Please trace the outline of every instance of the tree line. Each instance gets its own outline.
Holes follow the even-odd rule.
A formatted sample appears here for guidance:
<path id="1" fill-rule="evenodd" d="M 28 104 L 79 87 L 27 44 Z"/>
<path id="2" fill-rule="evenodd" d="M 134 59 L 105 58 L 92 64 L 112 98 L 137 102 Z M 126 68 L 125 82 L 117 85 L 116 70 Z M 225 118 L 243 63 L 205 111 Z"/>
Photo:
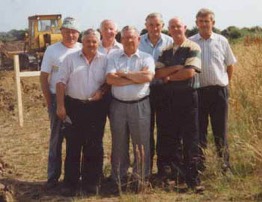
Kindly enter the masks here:
<path id="1" fill-rule="evenodd" d="M 262 37 L 262 27 L 258 26 L 256 26 L 249 28 L 245 27 L 241 29 L 235 26 L 230 26 L 223 30 L 221 30 L 216 28 L 215 27 L 213 31 L 216 33 L 219 33 L 226 37 L 229 41 L 235 41 L 241 39 L 248 36 L 249 37 Z M 13 29 L 7 32 L 0 32 L 0 41 L 4 41 L 2 42 L 8 41 L 19 40 L 23 40 L 26 32 L 28 32 L 28 29 L 20 30 Z M 193 27 L 192 29 L 188 29 L 186 33 L 188 37 L 193 35 L 197 33 L 198 31 L 197 27 Z M 143 34 L 147 32 L 144 28 L 141 32 L 141 34 Z M 168 34 L 168 30 L 163 30 L 163 34 L 164 33 Z"/>

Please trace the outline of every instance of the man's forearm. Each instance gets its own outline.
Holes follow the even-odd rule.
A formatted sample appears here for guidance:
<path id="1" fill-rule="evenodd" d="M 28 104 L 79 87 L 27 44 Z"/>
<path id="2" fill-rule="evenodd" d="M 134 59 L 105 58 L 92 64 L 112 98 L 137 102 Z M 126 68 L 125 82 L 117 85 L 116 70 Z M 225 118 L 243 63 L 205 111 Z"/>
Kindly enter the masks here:
<path id="1" fill-rule="evenodd" d="M 64 107 L 64 103 L 65 89 L 65 84 L 64 84 L 60 82 L 56 84 L 56 93 L 57 103 L 57 107 Z"/>
<path id="2" fill-rule="evenodd" d="M 124 86 L 134 84 L 134 82 L 132 80 L 122 77 L 119 76 L 114 74 L 109 73 L 106 77 L 106 80 L 107 84 L 114 86 Z"/>
<path id="3" fill-rule="evenodd" d="M 227 67 L 227 72 L 229 81 L 231 81 L 233 73 L 234 67 L 235 66 L 231 65 Z"/>
<path id="4" fill-rule="evenodd" d="M 185 66 L 179 65 L 173 65 L 175 66 L 164 67 L 157 69 L 156 68 L 155 78 L 160 79 L 162 79 L 175 73 L 179 70 L 183 68 Z"/>
<path id="5" fill-rule="evenodd" d="M 133 82 L 138 84 L 150 82 L 153 79 L 154 75 L 152 72 L 146 71 L 140 71 L 136 72 L 129 72 L 125 74 L 125 78 L 132 80 Z"/>
<path id="6" fill-rule="evenodd" d="M 49 74 L 44 72 L 41 72 L 40 77 L 40 82 L 42 91 L 45 98 L 45 99 L 48 109 L 51 105 L 51 95 L 49 87 L 49 83 L 48 80 Z"/>
<path id="7" fill-rule="evenodd" d="M 189 79 L 193 77 L 194 77 L 194 76 L 196 73 L 194 69 L 180 69 L 182 70 L 178 70 L 176 73 L 170 74 L 172 75 L 167 76 L 167 80 L 174 81 L 181 81 Z"/>

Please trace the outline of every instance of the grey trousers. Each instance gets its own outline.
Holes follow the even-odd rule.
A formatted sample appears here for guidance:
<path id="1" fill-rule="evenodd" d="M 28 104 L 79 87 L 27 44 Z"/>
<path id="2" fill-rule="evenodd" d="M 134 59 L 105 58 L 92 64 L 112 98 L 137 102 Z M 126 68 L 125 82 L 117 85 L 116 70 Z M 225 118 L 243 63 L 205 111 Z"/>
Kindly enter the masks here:
<path id="1" fill-rule="evenodd" d="M 136 103 L 128 104 L 130 103 L 123 103 L 113 99 L 110 106 L 110 124 L 112 136 L 112 157 L 111 161 L 112 165 L 112 169 L 111 174 L 113 178 L 117 182 L 125 177 L 126 177 L 129 166 L 130 168 L 129 147 L 129 140 L 131 137 L 133 148 L 134 154 L 133 175 L 139 178 L 144 178 L 149 176 L 151 172 L 150 171 L 150 118 L 151 115 L 149 99 L 148 98 L 144 100 Z"/>

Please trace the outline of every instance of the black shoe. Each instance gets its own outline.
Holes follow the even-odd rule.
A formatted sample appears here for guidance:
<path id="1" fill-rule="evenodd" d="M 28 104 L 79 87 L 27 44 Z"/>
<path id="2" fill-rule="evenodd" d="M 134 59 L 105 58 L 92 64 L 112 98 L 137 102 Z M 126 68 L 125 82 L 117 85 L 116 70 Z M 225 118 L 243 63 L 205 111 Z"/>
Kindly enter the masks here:
<path id="1" fill-rule="evenodd" d="M 71 185 L 64 185 L 61 190 L 61 192 L 62 196 L 69 197 L 74 197 L 76 194 L 76 187 Z"/>
<path id="2" fill-rule="evenodd" d="M 47 181 L 47 183 L 46 183 L 44 188 L 46 188 L 44 189 L 48 191 L 53 189 L 57 187 L 58 183 L 58 181 L 56 180 L 49 180 L 51 181 Z"/>
<path id="3" fill-rule="evenodd" d="M 97 185 L 84 184 L 83 186 L 82 184 L 82 190 L 85 195 L 98 195 L 99 193 L 99 186 Z"/>

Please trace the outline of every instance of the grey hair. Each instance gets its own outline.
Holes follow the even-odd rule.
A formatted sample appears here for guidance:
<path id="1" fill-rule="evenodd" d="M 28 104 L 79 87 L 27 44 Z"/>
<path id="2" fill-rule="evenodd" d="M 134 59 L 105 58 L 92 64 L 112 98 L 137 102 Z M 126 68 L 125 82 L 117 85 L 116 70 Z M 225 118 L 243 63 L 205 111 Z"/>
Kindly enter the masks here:
<path id="1" fill-rule="evenodd" d="M 209 9 L 205 8 L 201 8 L 203 9 L 200 9 L 196 15 L 196 19 L 199 17 L 204 17 L 210 15 L 212 20 L 214 21 L 215 20 L 215 16 L 214 12 Z"/>
<path id="2" fill-rule="evenodd" d="M 139 31 L 135 28 L 137 27 L 131 26 L 126 26 L 122 28 L 121 33 L 121 37 L 123 37 L 124 33 L 124 32 L 129 31 L 134 31 L 139 37 Z"/>
<path id="3" fill-rule="evenodd" d="M 147 21 L 148 19 L 152 18 L 156 18 L 160 19 L 161 22 L 164 23 L 162 14 L 156 12 L 152 12 L 154 13 L 150 13 L 149 16 L 148 14 L 145 20 Z"/>
<path id="4" fill-rule="evenodd" d="M 115 30 L 118 31 L 118 27 L 116 23 L 114 21 L 107 19 L 103 20 L 100 24 L 100 29 L 99 27 L 100 31 L 102 30 L 104 25 L 106 22 L 110 22 L 115 26 Z"/>
<path id="5" fill-rule="evenodd" d="M 89 29 L 87 29 L 87 30 L 83 32 L 81 39 L 83 41 L 86 36 L 91 35 L 89 34 L 95 35 L 99 42 L 101 35 L 100 37 L 100 33 L 97 31 L 91 28 Z"/>

